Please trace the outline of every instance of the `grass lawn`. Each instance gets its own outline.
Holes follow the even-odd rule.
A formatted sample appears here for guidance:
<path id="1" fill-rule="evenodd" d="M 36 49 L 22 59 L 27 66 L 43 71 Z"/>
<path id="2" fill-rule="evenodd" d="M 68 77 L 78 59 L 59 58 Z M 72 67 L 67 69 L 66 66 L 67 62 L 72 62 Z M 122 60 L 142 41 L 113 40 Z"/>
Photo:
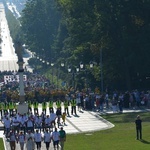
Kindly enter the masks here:
<path id="1" fill-rule="evenodd" d="M 4 150 L 4 147 L 3 140 L 4 139 L 0 138 L 0 150 Z"/>
<path id="2" fill-rule="evenodd" d="M 150 150 L 150 112 L 145 112 L 147 113 L 133 113 L 119 114 L 115 114 L 103 115 L 102 117 L 109 121 L 115 125 L 115 127 L 107 130 L 104 130 L 96 132 L 80 134 L 67 135 L 67 140 L 65 144 L 65 150 Z M 140 141 L 136 139 L 135 123 L 134 122 L 135 119 L 138 114 L 140 115 L 143 121 L 142 126 L 143 124 L 143 140 Z M 88 127 L 88 122 L 87 125 Z"/>

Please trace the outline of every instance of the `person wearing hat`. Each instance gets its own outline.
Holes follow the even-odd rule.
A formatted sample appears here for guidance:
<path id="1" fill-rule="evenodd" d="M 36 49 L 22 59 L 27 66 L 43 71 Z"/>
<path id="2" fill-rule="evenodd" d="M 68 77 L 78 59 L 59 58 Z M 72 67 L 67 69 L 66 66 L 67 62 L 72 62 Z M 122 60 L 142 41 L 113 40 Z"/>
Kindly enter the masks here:
<path id="1" fill-rule="evenodd" d="M 139 136 L 141 140 L 142 138 L 142 120 L 141 120 L 139 115 L 138 115 L 135 121 L 136 127 L 136 139 L 139 140 Z"/>
<path id="2" fill-rule="evenodd" d="M 44 142 L 46 145 L 46 150 L 49 150 L 50 145 L 52 136 L 48 129 L 46 129 L 46 132 L 44 134 Z"/>

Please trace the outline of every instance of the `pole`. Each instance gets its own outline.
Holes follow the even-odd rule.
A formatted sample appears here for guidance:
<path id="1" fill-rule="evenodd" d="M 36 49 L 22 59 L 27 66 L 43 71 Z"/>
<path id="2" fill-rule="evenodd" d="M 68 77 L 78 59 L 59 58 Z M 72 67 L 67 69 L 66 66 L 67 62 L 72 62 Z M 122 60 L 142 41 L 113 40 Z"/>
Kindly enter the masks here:
<path id="1" fill-rule="evenodd" d="M 102 61 L 103 58 L 102 53 L 103 55 L 102 51 L 102 47 L 100 50 L 100 75 L 101 87 L 101 91 L 103 94 L 103 59 Z"/>
<path id="2" fill-rule="evenodd" d="M 18 72 L 19 76 L 19 92 L 20 96 L 19 99 L 20 103 L 17 107 L 17 112 L 21 114 L 27 113 L 28 111 L 28 106 L 25 102 L 25 97 L 24 86 L 23 75 L 24 71 L 23 66 L 24 62 L 22 56 L 22 46 L 20 42 L 21 41 L 17 41 L 16 43 L 15 41 L 15 52 L 17 53 L 18 59 L 18 63 L 17 61 L 19 68 Z"/>

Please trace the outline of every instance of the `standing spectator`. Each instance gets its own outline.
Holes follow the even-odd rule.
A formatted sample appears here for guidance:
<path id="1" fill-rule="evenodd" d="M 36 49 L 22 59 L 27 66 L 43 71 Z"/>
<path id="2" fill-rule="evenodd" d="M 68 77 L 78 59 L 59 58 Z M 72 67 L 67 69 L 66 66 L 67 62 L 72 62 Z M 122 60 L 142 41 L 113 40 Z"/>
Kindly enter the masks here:
<path id="1" fill-rule="evenodd" d="M 96 95 L 96 111 L 99 111 L 100 103 L 100 95 Z"/>
<path id="2" fill-rule="evenodd" d="M 118 99 L 119 110 L 121 114 L 123 111 L 123 95 L 124 94 L 120 93 Z"/>
<path id="3" fill-rule="evenodd" d="M 38 102 L 36 100 L 33 102 L 34 114 L 36 114 L 37 113 L 38 115 Z"/>
<path id="4" fill-rule="evenodd" d="M 28 100 L 27 104 L 28 102 L 28 111 L 31 112 L 32 112 L 32 104 L 31 100 Z"/>
<path id="5" fill-rule="evenodd" d="M 124 108 L 129 108 L 130 96 L 128 90 L 126 93 L 125 91 L 124 98 Z"/>
<path id="6" fill-rule="evenodd" d="M 71 112 L 72 116 L 74 112 L 75 115 L 77 115 L 76 112 L 76 101 L 74 96 L 71 101 Z"/>
<path id="7" fill-rule="evenodd" d="M 49 150 L 50 145 L 51 141 L 51 134 L 48 130 L 47 128 L 46 131 L 44 134 L 44 142 L 46 145 L 46 150 Z"/>
<path id="8" fill-rule="evenodd" d="M 59 140 L 60 134 L 57 130 L 57 128 L 54 129 L 56 130 L 52 133 L 52 137 L 54 149 L 57 147 L 58 150 L 59 147 Z"/>
<path id="9" fill-rule="evenodd" d="M 105 95 L 105 98 L 106 108 L 109 109 L 109 96 L 107 92 Z"/>
<path id="10" fill-rule="evenodd" d="M 139 115 L 138 115 L 135 121 L 136 127 L 136 139 L 139 140 L 139 136 L 141 140 L 142 138 L 142 120 L 141 120 Z"/>
<path id="11" fill-rule="evenodd" d="M 100 112 L 103 112 L 103 110 L 105 98 L 104 94 L 102 94 L 100 98 Z"/>
<path id="12" fill-rule="evenodd" d="M 112 102 L 112 107 L 113 113 L 117 112 L 117 102 L 119 102 L 115 99 L 113 99 Z"/>
<path id="13" fill-rule="evenodd" d="M 140 101 L 140 95 L 138 91 L 139 90 L 135 90 L 134 92 L 134 96 L 136 101 L 136 104 L 138 108 L 140 107 L 140 103 L 141 99 Z"/>
<path id="14" fill-rule="evenodd" d="M 62 126 L 60 132 L 59 130 L 60 138 L 60 142 L 61 150 L 64 150 L 64 143 L 66 140 L 66 133 L 63 129 L 63 128 Z"/>
<path id="15" fill-rule="evenodd" d="M 42 102 L 42 110 L 46 116 L 46 114 L 47 104 L 45 100 Z"/>
<path id="16" fill-rule="evenodd" d="M 78 109 L 78 111 L 81 111 L 81 101 L 79 93 L 77 93 L 76 98 L 76 102 Z"/>
<path id="17" fill-rule="evenodd" d="M 64 104 L 65 113 L 69 116 L 70 116 L 69 113 L 69 108 L 68 110 L 69 102 L 67 99 L 65 99 Z"/>
<path id="18" fill-rule="evenodd" d="M 21 131 L 19 135 L 18 134 L 17 144 L 19 140 L 20 145 L 20 149 L 23 150 L 24 150 L 25 137 L 25 136 L 22 131 Z"/>
<path id="19" fill-rule="evenodd" d="M 39 130 L 36 130 L 36 133 L 34 135 L 34 140 L 37 146 L 37 150 L 40 150 L 41 149 L 41 145 L 42 137 L 41 133 L 39 133 Z"/>
<path id="20" fill-rule="evenodd" d="M 49 100 L 49 112 L 52 113 L 54 111 L 53 106 L 53 100 Z"/>
<path id="21" fill-rule="evenodd" d="M 14 104 L 12 99 L 9 103 L 9 111 L 11 117 L 13 114 L 13 110 Z"/>
<path id="22" fill-rule="evenodd" d="M 57 98 L 56 105 L 57 109 L 60 109 L 61 111 L 61 101 L 58 99 Z"/>

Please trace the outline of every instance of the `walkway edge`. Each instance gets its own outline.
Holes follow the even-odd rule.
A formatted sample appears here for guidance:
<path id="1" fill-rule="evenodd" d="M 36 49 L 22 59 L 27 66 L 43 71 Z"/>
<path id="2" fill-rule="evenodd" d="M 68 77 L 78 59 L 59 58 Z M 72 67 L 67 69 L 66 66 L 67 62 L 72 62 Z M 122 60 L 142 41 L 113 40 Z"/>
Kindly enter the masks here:
<path id="1" fill-rule="evenodd" d="M 6 148 L 6 142 L 5 144 L 6 140 L 4 138 L 3 136 L 3 138 L 4 150 L 8 150 Z"/>

